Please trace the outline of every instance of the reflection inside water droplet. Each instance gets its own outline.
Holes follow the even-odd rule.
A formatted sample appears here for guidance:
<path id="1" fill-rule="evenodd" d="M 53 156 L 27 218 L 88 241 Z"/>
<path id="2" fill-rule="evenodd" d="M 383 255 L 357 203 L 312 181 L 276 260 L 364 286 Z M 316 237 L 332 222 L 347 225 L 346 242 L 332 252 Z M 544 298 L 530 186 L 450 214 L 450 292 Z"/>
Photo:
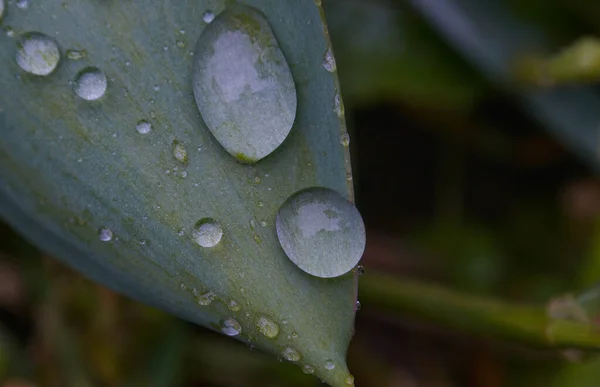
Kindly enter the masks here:
<path id="1" fill-rule="evenodd" d="M 16 55 L 16 61 L 21 69 L 31 74 L 42 76 L 51 74 L 56 68 L 60 60 L 60 52 L 57 44 L 55 40 L 43 34 L 34 32 L 24 34 L 17 44 L 18 48 Z"/>
<path id="2" fill-rule="evenodd" d="M 327 360 L 324 366 L 326 368 L 324 369 L 331 370 L 335 369 L 335 364 L 332 360 L 328 360 L 328 362 Z"/>
<path id="3" fill-rule="evenodd" d="M 74 87 L 76 94 L 82 99 L 90 101 L 96 100 L 100 98 L 104 95 L 107 88 L 107 79 L 104 73 L 96 67 L 89 67 L 80 71 L 75 78 Z"/>
<path id="4" fill-rule="evenodd" d="M 103 227 L 98 230 L 99 239 L 104 242 L 107 242 L 112 240 L 114 235 L 113 234 L 112 230 L 107 227 Z"/>
<path id="5" fill-rule="evenodd" d="M 216 246 L 221 240 L 223 235 L 222 229 L 219 223 L 213 219 L 209 218 L 205 218 L 196 223 L 193 232 L 193 237 L 195 242 L 200 246 L 208 248 Z"/>
<path id="6" fill-rule="evenodd" d="M 206 11 L 202 16 L 203 21 L 206 23 L 210 23 L 214 20 L 215 16 L 213 12 L 211 11 Z"/>
<path id="7" fill-rule="evenodd" d="M 145 120 L 141 120 L 137 123 L 136 128 L 137 132 L 141 134 L 146 134 L 150 132 L 151 130 L 151 123 Z"/>
<path id="8" fill-rule="evenodd" d="M 235 319 L 231 318 L 224 321 L 221 330 L 223 333 L 229 336 L 235 336 L 239 335 L 242 331 L 242 327 L 241 326 Z"/>

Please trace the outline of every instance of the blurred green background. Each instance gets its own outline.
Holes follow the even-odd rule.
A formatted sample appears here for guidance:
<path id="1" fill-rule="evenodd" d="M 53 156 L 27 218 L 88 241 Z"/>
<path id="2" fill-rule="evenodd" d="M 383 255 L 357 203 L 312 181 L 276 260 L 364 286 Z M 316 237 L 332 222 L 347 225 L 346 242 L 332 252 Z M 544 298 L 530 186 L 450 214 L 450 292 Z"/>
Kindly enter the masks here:
<path id="1" fill-rule="evenodd" d="M 359 286 L 359 300 L 365 294 L 356 322 L 356 334 L 349 352 L 349 364 L 358 386 L 431 387 L 461 386 L 484 387 L 519 386 L 590 387 L 600 385 L 600 359 L 571 351 L 551 349 L 452 327 L 420 312 L 418 296 L 407 310 L 372 301 L 369 278 L 383 272 L 401 282 L 407 278 L 478 296 L 541 306 L 564 293 L 584 291 L 600 280 L 600 181 L 596 176 L 600 166 L 600 97 L 597 85 L 600 74 L 600 2 L 588 0 L 323 0 L 337 63 L 350 133 L 356 200 L 367 227 L 367 249 L 362 262 L 366 270 Z M 236 342 L 127 299 L 85 279 L 21 239 L 4 224 L 0 233 L 0 387 L 51 386 L 315 386 L 321 383 L 298 369 Z M 461 321 L 460 312 L 448 318 Z"/>

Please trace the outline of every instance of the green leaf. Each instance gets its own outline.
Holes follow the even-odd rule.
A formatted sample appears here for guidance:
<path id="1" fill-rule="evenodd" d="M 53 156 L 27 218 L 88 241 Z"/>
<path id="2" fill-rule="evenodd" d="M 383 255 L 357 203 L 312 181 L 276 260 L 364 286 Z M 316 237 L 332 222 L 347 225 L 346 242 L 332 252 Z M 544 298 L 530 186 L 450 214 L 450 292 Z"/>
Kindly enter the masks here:
<path id="1" fill-rule="evenodd" d="M 297 365 L 314 367 L 314 374 L 332 386 L 344 386 L 349 373 L 344 358 L 353 332 L 355 293 L 355 272 L 331 279 L 316 278 L 302 271 L 287 258 L 276 239 L 275 224 L 277 211 L 289 196 L 303 188 L 317 186 L 330 188 L 352 200 L 348 152 L 344 117 L 336 73 L 327 71 L 322 64 L 330 46 L 320 7 L 311 1 L 283 0 L 248 0 L 242 2 L 265 14 L 292 73 L 297 93 L 297 114 L 288 138 L 273 153 L 251 166 L 239 162 L 218 143 L 201 118 L 192 93 L 193 49 L 206 24 L 202 15 L 208 10 L 217 15 L 231 2 L 222 0 L 172 0 L 163 2 L 78 0 L 69 2 L 31 2 L 26 10 L 9 3 L 2 20 L 3 29 L 14 31 L 14 39 L 4 34 L 0 40 L 0 80 L 3 90 L 0 96 L 0 215 L 28 239 L 91 278 L 129 296 L 219 332 L 227 319 L 235 319 L 243 328 L 237 339 L 280 356 L 290 346 L 302 356 Z M 24 72 L 15 60 L 20 35 L 35 31 L 55 39 L 63 56 L 52 74 L 40 77 Z M 107 78 L 106 92 L 97 100 L 83 100 L 74 90 L 102 85 L 92 78 L 87 85 L 72 85 L 81 69 L 98 68 Z M 215 247 L 201 247 L 195 240 L 219 228 L 194 229 L 214 221 L 223 231 Z M 277 326 L 277 334 L 263 335 L 265 319 Z"/>

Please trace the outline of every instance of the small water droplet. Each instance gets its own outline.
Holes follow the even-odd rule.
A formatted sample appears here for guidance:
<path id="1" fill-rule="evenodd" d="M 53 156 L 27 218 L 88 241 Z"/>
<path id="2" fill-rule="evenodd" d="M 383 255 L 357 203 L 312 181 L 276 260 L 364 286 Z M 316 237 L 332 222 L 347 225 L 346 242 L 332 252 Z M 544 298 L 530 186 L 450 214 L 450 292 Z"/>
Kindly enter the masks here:
<path id="1" fill-rule="evenodd" d="M 27 9 L 29 6 L 29 0 L 17 0 L 16 5 L 19 9 Z"/>
<path id="2" fill-rule="evenodd" d="M 328 72 L 332 72 L 336 71 L 336 63 L 335 59 L 331 50 L 331 48 L 327 48 L 329 49 L 325 52 L 323 62 L 323 66 Z"/>
<path id="3" fill-rule="evenodd" d="M 353 385 L 355 380 L 354 376 L 350 374 L 345 378 L 345 384 L 349 385 Z"/>
<path id="4" fill-rule="evenodd" d="M 5 32 L 7 36 L 11 38 L 14 37 L 15 33 L 13 28 L 9 26 L 8 26 L 6 27 L 5 28 Z"/>
<path id="5" fill-rule="evenodd" d="M 141 120 L 137 123 L 136 128 L 137 132 L 141 134 L 146 134 L 150 132 L 152 127 L 151 123 L 145 120 Z"/>
<path id="6" fill-rule="evenodd" d="M 131 65 L 131 61 L 130 60 L 126 60 L 125 62 L 125 66 L 129 67 Z"/>
<path id="7" fill-rule="evenodd" d="M 296 332 L 292 332 L 290 336 L 291 339 L 297 339 L 298 337 L 298 333 Z"/>
<path id="8" fill-rule="evenodd" d="M 233 300 L 230 300 L 228 304 L 228 308 L 232 311 L 236 312 L 240 310 L 241 310 L 241 305 L 236 301 L 232 299 Z"/>
<path id="9" fill-rule="evenodd" d="M 300 360 L 302 356 L 301 355 L 297 350 L 291 347 L 286 347 L 282 352 L 282 357 L 286 360 L 292 362 L 296 362 Z"/>
<path id="10" fill-rule="evenodd" d="M 75 78 L 74 85 L 75 93 L 81 98 L 85 100 L 91 101 L 99 99 L 105 94 L 107 87 L 107 79 L 104 73 L 96 67 L 87 67 L 79 72 Z"/>
<path id="11" fill-rule="evenodd" d="M 163 48 L 164 51 L 168 51 L 169 49 L 168 45 L 164 45 Z"/>
<path id="12" fill-rule="evenodd" d="M 360 276 L 364 275 L 365 270 L 363 266 L 362 265 L 358 265 L 356 269 L 357 270 L 357 274 Z"/>
<path id="13" fill-rule="evenodd" d="M 208 292 L 202 294 L 197 297 L 197 303 L 202 306 L 206 306 L 210 305 L 215 298 L 216 298 L 216 296 L 212 291 L 208 291 Z"/>
<path id="14" fill-rule="evenodd" d="M 179 33 L 183 35 L 186 33 L 185 29 L 180 29 Z"/>
<path id="15" fill-rule="evenodd" d="M 231 318 L 227 319 L 223 323 L 221 330 L 223 333 L 229 336 L 235 336 L 239 335 L 242 331 L 242 327 L 241 326 L 235 319 Z"/>
<path id="16" fill-rule="evenodd" d="M 179 228 L 177 232 L 178 236 L 184 236 L 185 234 L 185 229 L 186 228 L 183 227 Z"/>
<path id="17" fill-rule="evenodd" d="M 87 51 L 85 50 L 80 50 L 70 49 L 66 51 L 66 56 L 69 60 L 73 60 L 75 61 L 83 59 L 88 56 L 87 55 Z"/>
<path id="18" fill-rule="evenodd" d="M 260 316 L 256 322 L 256 326 L 263 335 L 268 338 L 273 339 L 277 337 L 279 333 L 279 327 L 274 321 L 264 316 Z"/>
<path id="19" fill-rule="evenodd" d="M 183 290 L 187 289 L 186 288 L 186 285 L 183 283 L 180 284 L 180 289 Z"/>
<path id="20" fill-rule="evenodd" d="M 328 360 L 328 362 L 327 360 L 324 366 L 326 368 L 324 369 L 331 370 L 335 369 L 335 364 L 332 360 Z"/>
<path id="21" fill-rule="evenodd" d="M 182 178 L 186 178 L 188 175 L 187 171 L 182 171 L 180 174 L 180 175 Z"/>
<path id="22" fill-rule="evenodd" d="M 223 234 L 222 228 L 218 222 L 210 218 L 204 218 L 196 223 L 193 232 L 193 238 L 196 243 L 201 246 L 208 248 L 216 246 L 220 242 L 222 238 Z"/>
<path id="23" fill-rule="evenodd" d="M 205 23 L 210 23 L 214 20 L 215 16 L 213 12 L 211 11 L 207 11 L 203 13 L 202 18 Z"/>
<path id="24" fill-rule="evenodd" d="M 313 374 L 315 372 L 315 368 L 313 366 L 309 365 L 305 365 L 302 367 L 302 371 L 306 374 Z"/>
<path id="25" fill-rule="evenodd" d="M 362 257 L 366 242 L 366 236 L 364 224 L 359 212 L 351 202 L 333 190 L 321 187 L 312 187 L 297 192 L 288 198 L 278 211 L 276 222 L 276 230 L 279 241 L 287 256 L 301 269 L 308 273 L 318 277 L 329 278 L 341 276 L 354 268 Z"/>
<path id="26" fill-rule="evenodd" d="M 267 226 L 267 222 L 263 220 L 263 221 L 260 222 L 260 223 L 262 227 L 266 227 Z"/>
<path id="27" fill-rule="evenodd" d="M 141 239 L 138 241 L 140 245 L 145 245 L 147 244 L 147 240 L 143 239 Z"/>
<path id="28" fill-rule="evenodd" d="M 353 177 L 352 172 L 348 172 L 346 175 L 347 182 L 348 181 L 352 181 L 353 179 Z"/>
<path id="29" fill-rule="evenodd" d="M 227 9 L 205 27 L 196 45 L 193 75 L 193 89 L 196 102 L 203 119 L 219 143 L 237 160 L 246 163 L 254 163 L 268 155 L 281 145 L 290 132 L 296 115 L 297 103 L 296 91 L 291 71 L 268 22 L 262 12 L 241 4 Z"/>
<path id="30" fill-rule="evenodd" d="M 361 305 L 360 301 L 357 300 L 355 304 L 355 311 L 359 311 L 361 309 Z"/>
<path id="31" fill-rule="evenodd" d="M 157 84 L 156 83 L 153 87 L 153 88 L 155 91 L 159 91 L 160 90 L 160 86 Z"/>
<path id="32" fill-rule="evenodd" d="M 175 139 L 172 143 L 172 153 L 175 159 L 184 165 L 188 163 L 188 154 L 186 149 L 183 144 L 179 141 Z"/>
<path id="33" fill-rule="evenodd" d="M 185 46 L 185 42 L 181 40 L 177 40 L 176 42 L 176 46 L 180 48 L 184 48 Z"/>
<path id="34" fill-rule="evenodd" d="M 335 97 L 334 102 L 334 110 L 336 114 L 339 118 L 344 118 L 345 113 L 345 109 L 342 102 L 341 98 L 339 94 L 338 93 Z"/>
<path id="35" fill-rule="evenodd" d="M 348 147 L 350 143 L 350 137 L 348 133 L 346 132 L 344 132 L 340 137 L 340 142 L 344 147 Z"/>
<path id="36" fill-rule="evenodd" d="M 16 61 L 20 68 L 28 73 L 41 76 L 45 76 L 51 74 L 56 68 L 60 60 L 60 52 L 57 44 L 55 40 L 43 34 L 34 32 L 24 34 L 17 44 L 18 48 L 16 55 Z"/>
<path id="37" fill-rule="evenodd" d="M 260 207 L 264 207 L 264 203 L 261 201 L 259 201 L 258 206 Z"/>
<path id="38" fill-rule="evenodd" d="M 98 232 L 99 238 L 101 241 L 106 242 L 112 241 L 114 236 L 111 229 L 107 227 L 101 227 Z"/>

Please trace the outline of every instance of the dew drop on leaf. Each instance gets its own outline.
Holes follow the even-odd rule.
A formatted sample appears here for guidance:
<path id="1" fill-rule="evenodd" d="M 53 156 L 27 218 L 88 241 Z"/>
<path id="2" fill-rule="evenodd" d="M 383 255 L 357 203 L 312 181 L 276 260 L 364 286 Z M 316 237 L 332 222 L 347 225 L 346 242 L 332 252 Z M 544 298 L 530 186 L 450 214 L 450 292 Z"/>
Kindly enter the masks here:
<path id="1" fill-rule="evenodd" d="M 223 235 L 223 230 L 219 223 L 213 219 L 209 218 L 205 218 L 197 222 L 192 233 L 194 241 L 200 246 L 208 248 L 216 246 L 221 240 Z"/>
<path id="2" fill-rule="evenodd" d="M 238 5 L 230 8 L 218 15 L 203 31 L 197 42 L 193 70 L 193 91 L 197 105 L 204 121 L 215 138 L 233 156 L 243 163 L 254 163 L 268 155 L 281 145 L 291 130 L 296 115 L 297 101 L 296 90 L 290 69 L 266 18 L 261 12 L 248 6 Z"/>
<path id="3" fill-rule="evenodd" d="M 188 153 L 184 145 L 180 141 L 176 140 L 175 139 L 172 143 L 172 153 L 174 158 L 182 164 L 184 164 L 184 165 L 188 163 Z"/>
<path id="4" fill-rule="evenodd" d="M 315 372 L 315 368 L 313 366 L 309 365 L 305 365 L 302 367 L 302 371 L 306 374 L 313 374 Z"/>
<path id="5" fill-rule="evenodd" d="M 204 22 L 206 23 L 210 23 L 214 20 L 215 16 L 213 12 L 211 11 L 208 11 L 204 12 L 202 17 Z"/>
<path id="6" fill-rule="evenodd" d="M 98 230 L 98 235 L 100 240 L 104 242 L 108 242 L 112 240 L 114 236 L 112 230 L 107 227 L 103 227 Z"/>
<path id="7" fill-rule="evenodd" d="M 55 40 L 43 34 L 35 32 L 31 32 L 23 35 L 17 44 L 18 48 L 16 55 L 16 61 L 20 68 L 28 73 L 41 76 L 45 76 L 51 74 L 56 68 L 60 60 L 60 52 L 57 44 Z"/>
<path id="8" fill-rule="evenodd" d="M 291 347 L 286 347 L 282 352 L 282 357 L 286 360 L 292 362 L 296 362 L 300 360 L 302 356 L 301 355 L 297 350 Z"/>
<path id="9" fill-rule="evenodd" d="M 276 219 L 276 230 L 279 241 L 287 256 L 302 270 L 317 277 L 328 278 L 341 276 L 354 268 L 362 257 L 366 242 L 366 235 L 363 221 L 357 209 L 350 201 L 331 189 L 320 187 L 313 187 L 299 191 L 286 200 L 279 210 Z"/>
<path id="10" fill-rule="evenodd" d="M 332 72 L 336 71 L 336 67 L 337 68 L 335 59 L 331 50 L 331 48 L 330 48 L 325 52 L 323 62 L 323 66 L 328 72 Z"/>
<path id="11" fill-rule="evenodd" d="M 273 339 L 277 337 L 279 333 L 279 326 L 273 321 L 269 318 L 264 316 L 260 316 L 256 322 L 256 326 L 263 335 L 268 338 Z"/>
<path id="12" fill-rule="evenodd" d="M 224 320 L 221 329 L 222 332 L 228 336 L 235 336 L 239 335 L 242 331 L 242 327 L 241 326 L 235 319 L 231 318 Z"/>
<path id="13" fill-rule="evenodd" d="M 216 296 L 212 291 L 208 291 L 208 292 L 202 294 L 197 297 L 197 303 L 202 306 L 206 306 L 210 305 L 215 298 L 216 298 Z"/>
<path id="14" fill-rule="evenodd" d="M 146 134 L 150 132 L 152 127 L 150 122 L 149 122 L 145 120 L 141 120 L 137 122 L 136 128 L 137 132 L 141 134 Z"/>
<path id="15" fill-rule="evenodd" d="M 105 94 L 107 87 L 107 79 L 104 73 L 96 67 L 87 67 L 79 72 L 75 78 L 74 87 L 75 93 L 81 98 L 85 100 L 92 101 L 99 99 Z"/>
<path id="16" fill-rule="evenodd" d="M 324 366 L 326 370 L 331 370 L 335 369 L 335 363 L 333 361 L 329 360 L 327 360 Z"/>

